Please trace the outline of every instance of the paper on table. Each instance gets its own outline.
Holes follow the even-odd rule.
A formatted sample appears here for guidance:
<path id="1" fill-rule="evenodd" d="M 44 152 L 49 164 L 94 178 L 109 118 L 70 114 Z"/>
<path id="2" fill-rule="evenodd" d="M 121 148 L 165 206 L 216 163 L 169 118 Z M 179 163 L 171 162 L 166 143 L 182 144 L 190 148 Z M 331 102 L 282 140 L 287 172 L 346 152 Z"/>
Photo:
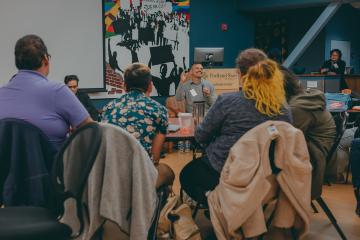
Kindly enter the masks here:
<path id="1" fill-rule="evenodd" d="M 180 126 L 178 125 L 173 124 L 169 124 L 167 130 L 170 132 L 175 132 L 179 130 L 180 128 Z"/>

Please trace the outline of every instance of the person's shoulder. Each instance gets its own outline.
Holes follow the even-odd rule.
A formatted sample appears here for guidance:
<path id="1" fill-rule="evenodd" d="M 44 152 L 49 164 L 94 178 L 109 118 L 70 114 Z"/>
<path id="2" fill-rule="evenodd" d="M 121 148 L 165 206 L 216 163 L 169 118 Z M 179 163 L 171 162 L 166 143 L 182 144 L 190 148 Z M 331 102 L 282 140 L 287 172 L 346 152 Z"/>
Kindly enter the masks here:
<path id="1" fill-rule="evenodd" d="M 326 66 L 331 64 L 331 60 L 329 58 L 327 61 L 326 59 L 323 63 L 323 66 Z"/>
<path id="2" fill-rule="evenodd" d="M 159 109 L 161 111 L 165 111 L 165 112 L 167 111 L 165 106 L 153 99 L 149 97 L 145 98 L 148 100 L 146 100 L 148 104 L 149 105 L 150 105 L 155 108 Z"/>
<path id="3" fill-rule="evenodd" d="M 49 80 L 44 83 L 46 84 L 43 84 L 44 87 L 49 89 L 50 90 L 54 91 L 58 92 L 56 91 L 61 91 L 66 89 L 70 91 L 67 86 L 63 83 L 55 81 Z"/>
<path id="4" fill-rule="evenodd" d="M 218 100 L 219 99 L 223 101 L 227 101 L 240 100 L 245 99 L 242 93 L 242 92 L 238 91 L 240 92 L 235 92 L 223 93 L 218 96 Z"/>
<path id="5" fill-rule="evenodd" d="M 110 100 L 107 104 L 104 105 L 103 110 L 105 112 L 109 110 L 111 110 L 115 108 L 116 104 L 120 101 L 121 97 L 119 98 Z"/>
<path id="6" fill-rule="evenodd" d="M 77 95 L 83 97 L 89 97 L 87 93 L 81 90 L 78 90 L 76 94 Z"/>
<path id="7" fill-rule="evenodd" d="M 187 87 L 191 85 L 192 81 L 191 79 L 188 80 L 182 83 L 180 83 L 183 87 Z"/>
<path id="8" fill-rule="evenodd" d="M 76 96 L 79 98 L 77 99 L 85 100 L 90 99 L 89 95 L 85 92 L 81 91 L 77 91 Z"/>
<path id="9" fill-rule="evenodd" d="M 75 96 L 67 86 L 63 83 L 58 82 L 49 80 L 44 84 L 42 86 L 42 91 L 46 91 L 48 95 L 53 95 L 61 98 L 62 97 L 66 97 L 67 99 L 69 95 L 73 95 Z"/>
<path id="10" fill-rule="evenodd" d="M 206 79 L 202 79 L 202 81 L 203 83 L 208 85 L 213 86 L 213 83 L 210 81 Z"/>

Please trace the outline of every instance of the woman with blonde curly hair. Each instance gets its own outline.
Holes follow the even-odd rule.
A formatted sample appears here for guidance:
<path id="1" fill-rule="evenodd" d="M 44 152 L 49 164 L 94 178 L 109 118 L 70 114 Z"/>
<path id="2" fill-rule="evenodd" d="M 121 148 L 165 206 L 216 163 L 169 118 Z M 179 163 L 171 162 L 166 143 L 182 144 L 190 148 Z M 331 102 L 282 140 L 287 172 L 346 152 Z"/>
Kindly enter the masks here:
<path id="1" fill-rule="evenodd" d="M 181 185 L 187 194 L 198 202 L 207 205 L 205 193 L 215 188 L 219 181 L 220 173 L 224 165 L 230 149 L 237 140 L 249 130 L 258 125 L 268 120 L 280 120 L 290 122 L 290 112 L 285 108 L 286 100 L 282 73 L 279 69 L 277 63 L 269 59 L 264 52 L 258 49 L 248 49 L 241 52 L 236 60 L 237 67 L 242 85 L 242 91 L 233 93 L 223 94 L 219 96 L 214 104 L 209 110 L 204 120 L 197 128 L 195 134 L 196 141 L 205 147 L 206 153 L 204 157 L 193 161 L 184 167 L 180 175 L 180 179 Z"/>

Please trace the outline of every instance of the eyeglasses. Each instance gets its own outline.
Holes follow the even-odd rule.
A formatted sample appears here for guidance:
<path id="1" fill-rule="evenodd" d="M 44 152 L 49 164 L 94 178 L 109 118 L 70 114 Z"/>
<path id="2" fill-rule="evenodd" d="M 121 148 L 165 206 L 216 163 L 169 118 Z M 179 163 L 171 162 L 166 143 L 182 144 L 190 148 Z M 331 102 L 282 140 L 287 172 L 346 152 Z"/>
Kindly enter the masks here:
<path id="1" fill-rule="evenodd" d="M 47 53 L 48 54 L 46 54 L 49 60 L 51 59 L 51 55 Z"/>

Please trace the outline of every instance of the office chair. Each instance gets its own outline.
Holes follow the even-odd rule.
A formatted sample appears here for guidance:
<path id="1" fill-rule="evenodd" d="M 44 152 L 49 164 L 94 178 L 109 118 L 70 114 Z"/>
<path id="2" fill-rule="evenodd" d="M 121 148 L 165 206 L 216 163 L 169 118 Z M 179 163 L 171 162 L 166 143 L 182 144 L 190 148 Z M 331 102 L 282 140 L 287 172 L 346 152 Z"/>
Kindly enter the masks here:
<path id="1" fill-rule="evenodd" d="M 80 235 L 83 229 L 83 224 L 82 211 L 80 206 L 82 194 L 89 174 L 97 154 L 101 140 L 100 128 L 96 123 L 92 123 L 80 128 L 76 130 L 64 144 L 57 155 L 53 165 L 52 176 L 53 181 L 56 191 L 56 202 L 55 207 L 51 209 L 39 207 L 7 207 L 0 209 L 0 239 L 15 240 L 39 240 L 48 239 L 63 240 L 75 237 Z M 58 218 L 63 214 L 65 199 L 74 198 L 77 204 L 77 214 L 80 224 L 79 230 L 75 233 L 70 227 L 65 224 L 58 222 Z M 64 154 L 70 145 L 75 148 L 79 149 L 76 159 L 65 159 Z M 73 167 L 67 179 L 64 179 L 63 172 L 64 161 L 69 161 L 74 162 Z"/>

